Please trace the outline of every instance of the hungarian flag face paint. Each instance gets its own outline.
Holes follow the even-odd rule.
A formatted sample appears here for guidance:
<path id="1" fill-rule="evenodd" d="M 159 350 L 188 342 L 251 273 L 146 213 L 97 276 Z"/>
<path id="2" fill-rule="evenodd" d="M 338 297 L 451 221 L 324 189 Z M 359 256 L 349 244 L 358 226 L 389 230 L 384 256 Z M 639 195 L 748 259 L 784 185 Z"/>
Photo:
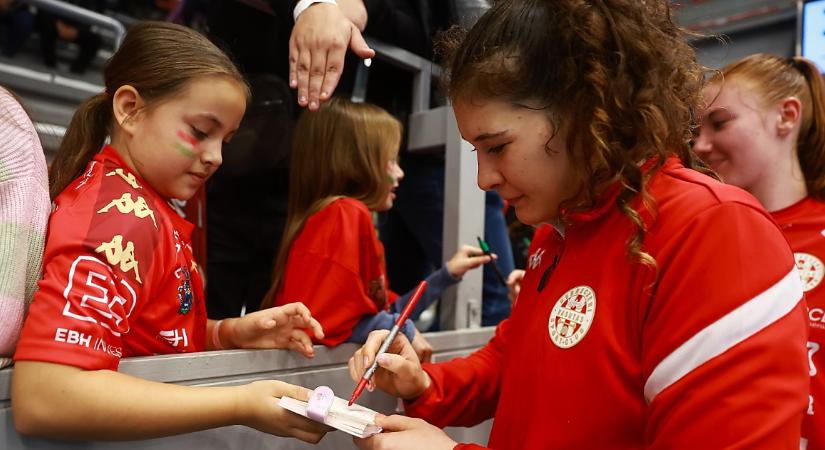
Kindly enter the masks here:
<path id="1" fill-rule="evenodd" d="M 187 133 L 181 130 L 177 130 L 177 136 L 183 141 L 176 143 L 176 147 L 180 153 L 187 157 L 191 158 L 195 157 L 197 153 L 196 148 L 198 144 L 198 140 L 194 137 Z"/>

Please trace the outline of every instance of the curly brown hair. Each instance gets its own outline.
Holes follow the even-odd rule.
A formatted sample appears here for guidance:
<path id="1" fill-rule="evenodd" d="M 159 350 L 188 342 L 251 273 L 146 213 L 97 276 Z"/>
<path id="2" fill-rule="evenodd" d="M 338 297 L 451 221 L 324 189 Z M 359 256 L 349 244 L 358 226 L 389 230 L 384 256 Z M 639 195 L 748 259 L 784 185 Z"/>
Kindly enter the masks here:
<path id="1" fill-rule="evenodd" d="M 499 99 L 518 104 L 540 104 L 556 129 L 563 129 L 568 137 L 568 149 L 578 188 L 575 195 L 561 203 L 560 212 L 590 209 L 608 186 L 618 183 L 622 186 L 615 203 L 630 218 L 639 231 L 627 241 L 628 256 L 655 267 L 654 259 L 641 249 L 646 226 L 633 205 L 638 198 L 655 215 L 655 205 L 646 191 L 647 182 L 672 154 L 678 156 L 687 167 L 707 171 L 689 147 L 695 111 L 701 100 L 703 73 L 684 31 L 673 22 L 669 0 L 499 0 L 469 31 L 453 28 L 442 35 L 437 52 L 447 61 L 445 79 L 450 99 L 482 98 Z M 641 162 L 649 163 L 642 171 Z"/>

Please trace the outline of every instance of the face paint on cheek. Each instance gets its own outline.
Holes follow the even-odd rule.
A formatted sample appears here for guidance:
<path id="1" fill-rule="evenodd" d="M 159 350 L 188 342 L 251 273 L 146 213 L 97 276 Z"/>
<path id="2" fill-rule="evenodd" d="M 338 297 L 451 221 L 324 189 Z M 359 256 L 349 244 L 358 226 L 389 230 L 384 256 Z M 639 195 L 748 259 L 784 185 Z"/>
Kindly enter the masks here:
<path id="1" fill-rule="evenodd" d="M 177 142 L 175 146 L 181 154 L 185 156 L 190 158 L 194 158 L 197 154 L 196 150 L 198 143 L 197 139 L 182 130 L 177 130 L 177 136 L 184 142 Z"/>

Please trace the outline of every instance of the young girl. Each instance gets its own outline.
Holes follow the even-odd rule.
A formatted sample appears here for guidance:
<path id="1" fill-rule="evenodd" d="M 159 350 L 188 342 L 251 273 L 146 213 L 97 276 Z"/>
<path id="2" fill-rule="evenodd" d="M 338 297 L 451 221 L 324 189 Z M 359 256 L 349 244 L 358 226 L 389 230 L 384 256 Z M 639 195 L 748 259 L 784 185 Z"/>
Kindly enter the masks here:
<path id="1" fill-rule="evenodd" d="M 807 346 L 810 366 L 811 392 L 802 434 L 808 450 L 825 448 L 825 412 L 817 401 L 825 401 L 825 375 L 819 373 L 825 366 L 821 345 L 825 343 L 825 289 L 820 285 L 825 274 L 825 236 L 825 103 L 825 86 L 815 64 L 803 58 L 784 58 L 766 54 L 754 54 L 728 65 L 714 76 L 704 91 L 707 106 L 693 149 L 714 168 L 725 182 L 744 188 L 754 195 L 772 215 L 791 244 L 807 300 L 810 331 Z"/>
<path id="2" fill-rule="evenodd" d="M 311 328 L 318 338 L 324 334 L 303 305 L 293 304 L 218 323 L 207 322 L 201 278 L 189 242 L 192 225 L 175 214 L 166 201 L 191 197 L 221 163 L 221 146 L 237 129 L 245 108 L 247 86 L 229 59 L 200 34 L 178 25 L 148 22 L 134 26 L 104 70 L 105 91 L 82 104 L 73 118 L 52 167 L 52 193 L 55 197 L 44 259 L 44 275 L 24 327 L 17 352 L 12 391 L 15 426 L 20 433 L 72 439 L 139 439 L 187 432 L 233 424 L 244 424 L 271 433 L 317 442 L 327 429 L 277 407 L 278 397 L 287 395 L 305 399 L 307 390 L 273 380 L 227 388 L 195 388 L 146 381 L 116 372 L 121 357 L 233 348 L 293 348 L 311 357 L 311 341 L 299 328 Z M 102 146 L 108 134 L 112 145 Z"/>
<path id="3" fill-rule="evenodd" d="M 404 175 L 396 161 L 401 136 L 401 125 L 393 116 L 376 106 L 335 98 L 315 112 L 302 114 L 296 127 L 291 163 L 289 208 L 284 236 L 275 265 L 274 282 L 266 301 L 280 305 L 297 300 L 304 302 L 323 326 L 326 336 L 317 342 L 332 346 L 346 341 L 363 343 L 371 330 L 391 328 L 397 317 L 389 311 L 394 306 L 398 312 L 406 303 L 407 295 L 398 300 L 387 288 L 383 248 L 376 235 L 370 211 L 386 211 L 392 207 L 395 188 Z M 412 315 L 413 319 L 439 296 L 444 288 L 457 282 L 467 270 L 490 261 L 478 248 L 464 245 L 446 265 L 427 278 L 428 288 Z M 410 319 L 403 330 L 419 352 L 425 356 L 429 347 L 419 335 Z"/>
<path id="4" fill-rule="evenodd" d="M 375 381 L 384 389 L 407 400 L 406 412 L 437 425 L 473 425 L 494 417 L 489 446 L 497 449 L 798 448 L 802 415 L 807 402 L 807 372 L 805 304 L 790 248 L 771 218 L 749 194 L 701 174 L 689 148 L 691 117 L 699 103 L 702 76 L 693 52 L 672 20 L 669 0 L 508 0 L 495 2 L 452 53 L 448 86 L 461 135 L 477 148 L 479 186 L 495 190 L 514 207 L 521 222 L 538 225 L 516 307 L 488 345 L 468 357 L 421 367 L 403 338 L 396 340 L 390 354 L 381 354 Z M 363 448 L 479 448 L 457 444 L 436 427 L 418 419 L 394 416 L 377 420 L 384 432 L 358 444 Z M 351 375 L 357 379 L 372 361 L 386 331 L 376 331 L 350 361 Z"/>

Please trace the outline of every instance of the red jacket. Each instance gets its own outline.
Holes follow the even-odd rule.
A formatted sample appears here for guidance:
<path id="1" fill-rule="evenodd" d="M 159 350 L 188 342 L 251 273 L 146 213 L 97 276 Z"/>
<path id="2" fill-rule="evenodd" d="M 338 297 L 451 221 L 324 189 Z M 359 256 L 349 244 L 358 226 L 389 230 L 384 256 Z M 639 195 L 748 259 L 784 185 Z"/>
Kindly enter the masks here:
<path id="1" fill-rule="evenodd" d="M 325 338 L 315 342 L 332 347 L 346 341 L 361 318 L 386 309 L 398 296 L 388 291 L 383 246 L 377 238 L 370 211 L 361 201 L 345 197 L 336 200 L 309 218 L 291 246 L 284 276 L 275 298 L 275 306 L 297 301 L 303 302 L 321 324 L 325 333 Z"/>
<path id="2" fill-rule="evenodd" d="M 774 212 L 773 216 L 790 242 L 802 280 L 808 305 L 808 316 L 810 328 L 810 334 L 808 342 L 809 368 L 811 379 L 811 395 L 806 417 L 803 423 L 802 437 L 807 440 L 807 450 L 825 450 L 825 371 L 825 326 L 825 288 L 822 284 L 825 267 L 825 203 L 809 197 L 783 210 Z"/>
<path id="3" fill-rule="evenodd" d="M 90 163 L 83 175 L 67 187 L 55 200 L 56 208 L 50 219 L 44 259 L 44 275 L 29 311 L 14 360 L 44 361 L 79 367 L 87 370 L 102 369 L 116 370 L 121 357 L 201 351 L 205 348 L 206 314 L 201 279 L 193 259 L 189 236 L 194 226 L 180 217 L 138 176 L 130 172 L 114 149 L 107 146 Z"/>
<path id="4" fill-rule="evenodd" d="M 432 379 L 431 387 L 416 401 L 407 405 L 407 412 L 438 425 L 473 425 L 495 416 L 489 446 L 496 449 L 669 449 L 732 448 L 798 449 L 801 423 L 808 396 L 807 327 L 802 289 L 787 242 L 768 214 L 746 192 L 717 182 L 670 159 L 648 185 L 659 215 L 654 216 L 636 205 L 648 229 L 642 248 L 656 260 L 656 269 L 628 259 L 625 242 L 637 229 L 615 205 L 615 195 L 604 195 L 593 210 L 573 215 L 563 237 L 548 225 L 537 230 L 517 306 L 486 346 L 468 357 L 424 367 Z"/>

